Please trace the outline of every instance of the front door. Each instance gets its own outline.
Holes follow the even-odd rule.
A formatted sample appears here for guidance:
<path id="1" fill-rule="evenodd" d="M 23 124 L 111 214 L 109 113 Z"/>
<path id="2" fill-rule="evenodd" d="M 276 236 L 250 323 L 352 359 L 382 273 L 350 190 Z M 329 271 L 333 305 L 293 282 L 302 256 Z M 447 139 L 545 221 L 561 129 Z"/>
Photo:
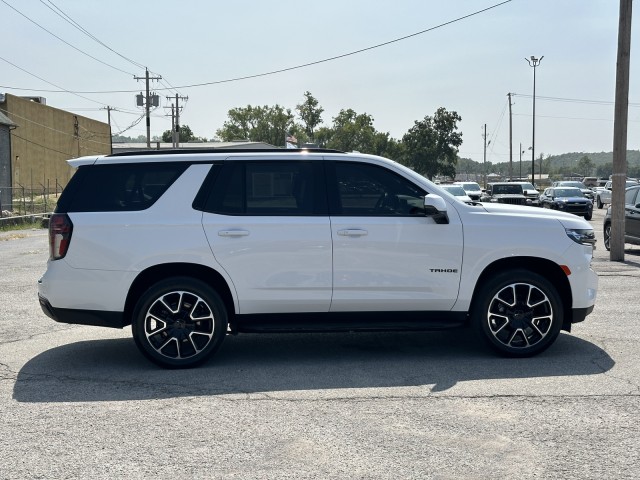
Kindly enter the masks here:
<path id="1" fill-rule="evenodd" d="M 449 311 L 456 301 L 459 289 L 463 242 L 462 227 L 457 215 L 451 215 L 449 224 L 439 224 L 424 215 L 424 196 L 427 192 L 399 174 L 381 166 L 347 161 L 330 163 L 328 169 L 331 222 L 331 232 L 333 243 L 333 296 L 330 311 Z"/>

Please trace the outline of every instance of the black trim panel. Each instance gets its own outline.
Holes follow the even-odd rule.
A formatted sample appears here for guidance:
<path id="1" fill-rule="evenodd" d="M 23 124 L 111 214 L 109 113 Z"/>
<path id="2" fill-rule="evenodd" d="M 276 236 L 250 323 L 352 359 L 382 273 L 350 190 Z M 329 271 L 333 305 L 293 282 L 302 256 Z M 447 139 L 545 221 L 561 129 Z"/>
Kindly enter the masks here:
<path id="1" fill-rule="evenodd" d="M 232 320 L 232 331 L 245 333 L 274 332 L 334 332 L 357 331 L 399 331 L 440 330 L 461 327 L 467 325 L 467 312 L 437 311 L 439 312 L 352 312 L 306 313 L 266 314 L 236 315 Z"/>
<path id="2" fill-rule="evenodd" d="M 572 309 L 572 316 L 571 323 L 577 323 L 581 322 L 585 320 L 586 316 L 593 312 L 594 306 L 590 306 L 592 307 L 582 308 L 576 308 Z"/>
<path id="3" fill-rule="evenodd" d="M 125 323 L 124 319 L 123 312 L 71 309 L 56 308 L 52 307 L 48 300 L 39 295 L 39 302 L 42 309 L 45 314 L 57 322 L 63 323 L 116 328 L 123 328 L 130 323 Z"/>

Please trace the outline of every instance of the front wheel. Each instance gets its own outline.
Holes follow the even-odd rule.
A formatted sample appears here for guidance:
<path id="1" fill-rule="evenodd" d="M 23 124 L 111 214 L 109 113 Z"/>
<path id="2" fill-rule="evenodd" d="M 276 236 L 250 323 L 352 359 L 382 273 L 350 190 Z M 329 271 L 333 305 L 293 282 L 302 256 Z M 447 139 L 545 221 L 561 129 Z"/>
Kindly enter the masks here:
<path id="1" fill-rule="evenodd" d="M 600 196 L 597 196 L 597 201 L 596 199 L 597 207 L 598 209 L 602 209 L 604 205 L 601 200 Z"/>
<path id="2" fill-rule="evenodd" d="M 592 211 L 588 211 L 586 215 L 585 213 L 585 217 L 584 215 L 585 220 L 590 221 L 592 218 Z"/>
<path id="3" fill-rule="evenodd" d="M 478 299 L 474 304 L 472 315 L 472 325 L 476 331 L 492 349 L 505 356 L 514 357 L 527 357 L 535 355 L 547 349 L 555 340 L 560 332 L 563 321 L 562 303 L 556 289 L 549 280 L 531 271 L 518 269 L 499 273 L 485 283 L 477 293 Z"/>
<path id="4" fill-rule="evenodd" d="M 172 277 L 159 282 L 152 286 L 141 296 L 134 309 L 132 323 L 132 331 L 135 342 L 142 353 L 153 362 L 165 368 L 183 368 L 192 367 L 202 363 L 219 348 L 226 334 L 227 326 L 227 314 L 224 304 L 216 292 L 208 285 L 198 280 L 187 277 Z"/>

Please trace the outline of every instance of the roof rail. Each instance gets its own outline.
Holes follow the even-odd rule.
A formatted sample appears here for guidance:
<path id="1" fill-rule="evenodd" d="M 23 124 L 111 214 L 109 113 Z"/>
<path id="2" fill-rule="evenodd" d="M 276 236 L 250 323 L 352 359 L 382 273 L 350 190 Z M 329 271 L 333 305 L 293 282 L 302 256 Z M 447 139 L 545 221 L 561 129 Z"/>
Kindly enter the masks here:
<path id="1" fill-rule="evenodd" d="M 265 153 L 290 154 L 303 152 L 324 153 L 346 153 L 339 150 L 318 148 L 304 149 L 254 149 L 234 148 L 230 149 L 220 148 L 187 148 L 183 149 L 148 150 L 120 152 L 107 155 L 107 157 L 120 157 L 146 155 L 164 155 L 187 154 L 218 153 L 228 154 L 229 153 Z"/>

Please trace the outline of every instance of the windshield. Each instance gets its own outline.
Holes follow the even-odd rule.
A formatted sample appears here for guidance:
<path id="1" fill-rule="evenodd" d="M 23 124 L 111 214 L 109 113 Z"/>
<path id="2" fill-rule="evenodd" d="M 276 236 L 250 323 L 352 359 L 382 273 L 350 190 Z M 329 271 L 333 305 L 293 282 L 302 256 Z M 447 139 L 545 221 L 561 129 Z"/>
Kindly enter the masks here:
<path id="1" fill-rule="evenodd" d="M 462 187 L 463 186 L 455 185 L 441 185 L 441 187 L 450 193 L 456 196 L 466 196 L 466 193 Z"/>
<path id="2" fill-rule="evenodd" d="M 493 194 L 522 194 L 523 192 L 522 187 L 516 183 L 512 185 L 494 185 L 492 191 L 493 189 Z"/>
<path id="3" fill-rule="evenodd" d="M 469 183 L 463 183 L 462 185 L 463 189 L 467 192 L 472 191 L 477 191 L 481 190 L 480 186 L 476 183 L 475 182 L 471 182 Z"/>
<path id="4" fill-rule="evenodd" d="M 572 187 L 582 189 L 586 189 L 586 187 L 582 182 L 578 182 L 576 181 L 574 182 L 562 182 L 562 185 L 560 186 L 567 187 Z"/>
<path id="5" fill-rule="evenodd" d="M 582 197 L 583 195 L 580 189 L 576 188 L 559 188 L 555 190 L 555 196 L 558 197 Z"/>

